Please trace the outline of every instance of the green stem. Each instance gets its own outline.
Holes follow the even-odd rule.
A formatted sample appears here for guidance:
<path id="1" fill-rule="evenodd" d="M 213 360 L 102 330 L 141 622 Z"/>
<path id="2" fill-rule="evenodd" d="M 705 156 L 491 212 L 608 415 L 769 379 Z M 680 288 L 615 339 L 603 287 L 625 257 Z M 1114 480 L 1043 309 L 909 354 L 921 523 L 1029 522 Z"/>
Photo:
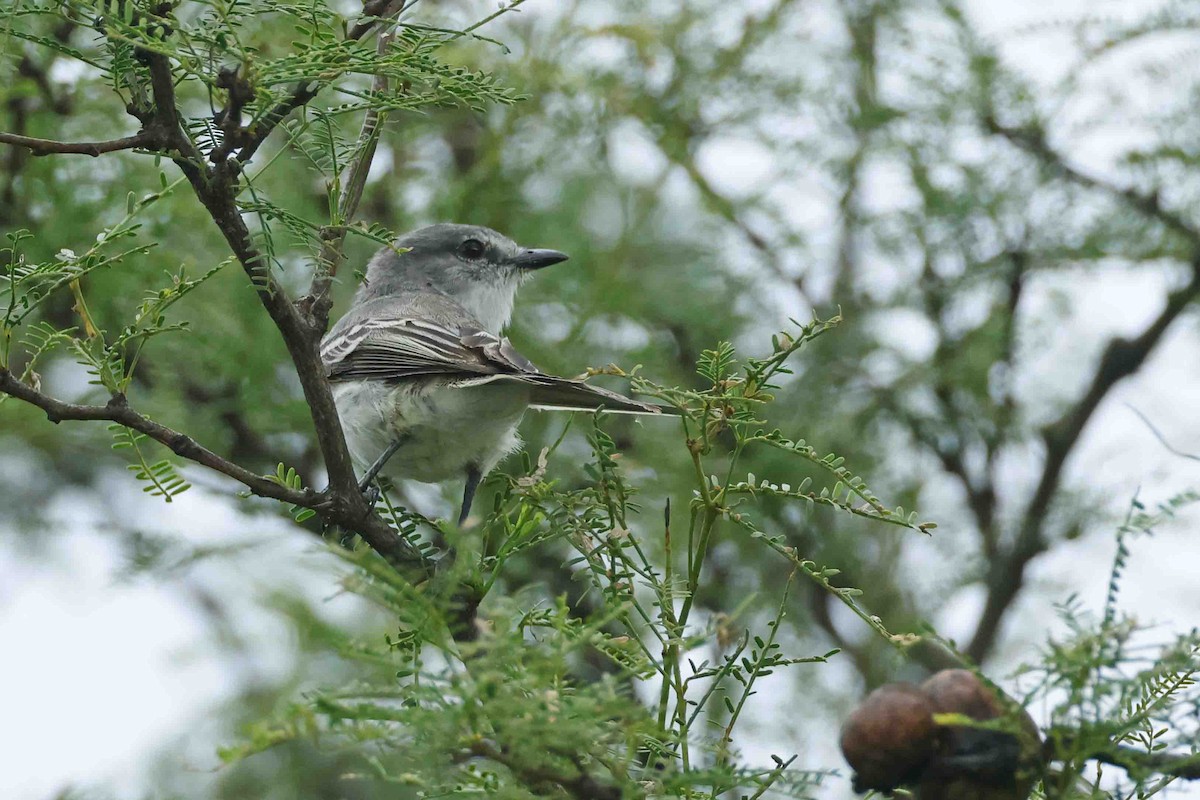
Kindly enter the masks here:
<path id="1" fill-rule="evenodd" d="M 693 465 L 699 482 L 704 511 L 699 541 L 695 552 L 691 555 L 687 587 L 688 593 L 684 600 L 680 611 L 678 624 L 682 630 L 688 620 L 698 586 L 699 577 L 716 521 L 719 516 L 720 508 L 709 488 L 708 479 L 704 473 L 699 451 L 693 447 L 692 452 Z"/>
<path id="2" fill-rule="evenodd" d="M 768 658 L 778 633 L 779 627 L 786 612 L 786 606 L 795 572 L 794 568 L 787 580 L 779 607 L 766 642 L 759 651 L 738 701 L 723 732 L 722 737 L 717 747 L 716 763 L 719 767 L 728 763 L 728 747 L 731 742 L 733 730 L 748 699 L 753 693 L 753 687 Z"/>
<path id="3" fill-rule="evenodd" d="M 665 641 L 662 655 L 664 665 L 658 711 L 658 723 L 660 729 L 665 729 L 670 689 L 671 666 L 676 660 L 677 648 L 675 644 L 679 632 L 675 629 L 672 585 L 673 575 L 671 537 L 669 517 L 664 526 L 665 576 L 660 597 L 660 613 L 668 635 Z M 669 515 L 669 499 L 667 509 Z"/>

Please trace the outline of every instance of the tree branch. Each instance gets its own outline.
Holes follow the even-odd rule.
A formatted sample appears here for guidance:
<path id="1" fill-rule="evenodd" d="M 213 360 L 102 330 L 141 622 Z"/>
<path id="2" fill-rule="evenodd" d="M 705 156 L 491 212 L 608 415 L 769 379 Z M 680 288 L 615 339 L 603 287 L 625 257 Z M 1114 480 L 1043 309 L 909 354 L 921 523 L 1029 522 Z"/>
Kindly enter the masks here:
<path id="1" fill-rule="evenodd" d="M 1132 188 L 1120 187 L 1076 169 L 1050 147 L 1040 129 L 1005 127 L 990 115 L 984 117 L 984 127 L 1028 152 L 1061 177 L 1084 188 L 1099 190 L 1118 198 L 1185 239 L 1192 246 L 1191 278 L 1185 286 L 1169 294 L 1160 315 L 1135 339 L 1114 338 L 1107 344 L 1087 391 L 1071 409 L 1041 431 L 1047 453 L 1041 476 L 1023 518 L 1014 544 L 990 563 L 987 601 L 967 652 L 975 662 L 983 660 L 995 644 L 1001 620 L 1022 586 L 1027 564 L 1048 547 L 1044 535 L 1046 517 L 1059 486 L 1063 469 L 1088 422 L 1108 393 L 1121 380 L 1141 368 L 1170 326 L 1189 304 L 1200 297 L 1200 232 L 1178 214 L 1163 207 L 1156 194 L 1144 194 Z"/>
<path id="2" fill-rule="evenodd" d="M 318 81 L 300 83 L 293 90 L 291 95 L 276 104 L 273 108 L 266 112 L 258 122 L 252 125 L 238 153 L 237 159 L 240 164 L 247 164 L 274 130 L 289 114 L 305 105 L 316 97 L 322 87 Z M 213 156 L 217 160 L 224 160 L 222 155 Z M 234 143 L 234 139 L 227 139 L 229 143 Z"/>
<path id="3" fill-rule="evenodd" d="M 171 159 L 181 169 L 250 279 L 261 302 L 275 324 L 287 348 L 311 414 L 330 486 L 317 507 L 289 500 L 295 504 L 316 509 L 324 521 L 360 535 L 369 546 L 400 571 L 418 581 L 432 577 L 433 567 L 374 511 L 361 494 L 317 346 L 323 331 L 310 326 L 292 303 L 285 289 L 276 281 L 265 258 L 258 251 L 237 205 L 236 167 L 225 163 L 212 170 L 186 131 L 177 106 L 171 60 L 162 54 L 147 51 L 141 53 L 149 69 L 153 104 L 151 108 L 130 108 L 148 130 L 158 134 L 162 148 L 176 153 Z M 476 603 L 467 591 L 461 619 L 452 621 L 455 628 L 470 633 Z"/>
<path id="4" fill-rule="evenodd" d="M 315 97 L 319 89 L 310 84 L 298 86 L 291 97 L 267 115 L 248 144 L 243 147 L 237 161 L 226 161 L 210 171 L 181 127 L 175 102 L 170 64 L 166 58 L 151 52 L 148 56 L 158 122 L 170 131 L 171 140 L 178 145 L 182 158 L 176 160 L 254 286 L 262 304 L 277 327 L 288 350 L 309 408 L 333 495 L 357 509 L 380 540 L 395 533 L 367 507 L 358 490 L 353 466 L 346 446 L 340 420 L 317 348 L 327 323 L 328 307 L 314 319 L 301 312 L 271 273 L 267 260 L 259 253 L 237 205 L 236 173 L 286 115 Z M 354 171 L 361 170 L 359 181 L 364 182 L 370 158 Z M 359 188 L 348 210 L 352 213 L 362 192 Z M 370 543 L 372 538 L 363 530 L 359 530 Z M 335 246 L 340 250 L 340 237 Z"/>
<path id="5" fill-rule="evenodd" d="M 1054 729 L 1047 737 L 1042 750 L 1042 761 L 1047 763 L 1069 759 L 1073 760 L 1094 761 L 1119 767 L 1134 776 L 1152 773 L 1188 780 L 1200 780 L 1200 753 L 1174 754 L 1167 752 L 1148 753 L 1125 745 L 1108 745 L 1085 751 L 1087 755 L 1073 755 L 1069 751 L 1077 748 L 1079 733 L 1071 730 Z"/>
<path id="6" fill-rule="evenodd" d="M 1003 125 L 992 116 L 987 114 L 983 120 L 985 129 L 994 134 L 999 135 L 1034 156 L 1045 165 L 1069 181 L 1085 188 L 1100 190 L 1119 198 L 1147 216 L 1157 220 L 1195 245 L 1200 244 L 1200 231 L 1178 214 L 1163 207 L 1157 193 L 1145 194 L 1132 188 L 1116 186 L 1080 170 L 1070 164 L 1048 144 L 1042 131 L 1036 128 L 1016 128 Z"/>
<path id="7" fill-rule="evenodd" d="M 107 421 L 116 423 L 143 434 L 167 447 L 181 457 L 200 464 L 229 477 L 246 486 L 254 494 L 316 510 L 324 508 L 327 503 L 312 489 L 297 490 L 282 486 L 264 477 L 253 473 L 203 447 L 190 437 L 156 422 L 134 410 L 128 403 L 124 395 L 115 395 L 104 405 L 84 405 L 67 403 L 48 396 L 20 381 L 7 369 L 0 367 L 0 392 L 42 409 L 50 421 L 56 424 L 65 421 Z"/>
<path id="8" fill-rule="evenodd" d="M 159 144 L 159 137 L 153 132 L 144 130 L 134 135 L 113 140 L 94 142 L 65 142 L 43 139 L 10 133 L 0 132 L 0 143 L 26 148 L 35 156 L 44 156 L 54 154 L 82 154 L 94 157 L 111 152 L 138 148 L 153 149 Z"/>
<path id="9" fill-rule="evenodd" d="M 231 170 L 223 168 L 214 171 L 207 167 L 200 153 L 182 127 L 176 106 L 173 78 L 169 60 L 158 53 L 147 53 L 154 101 L 153 123 L 161 129 L 168 145 L 180 154 L 173 159 L 183 172 L 250 279 L 261 302 L 278 329 L 289 352 L 311 413 L 331 488 L 338 498 L 357 507 L 364 517 L 373 516 L 360 494 L 338 415 L 317 349 L 322 331 L 312 329 L 301 316 L 282 287 L 275 279 L 266 260 L 257 250 L 236 201 L 236 187 L 231 180 Z M 392 531 L 379 519 L 378 535 Z"/>
<path id="10" fill-rule="evenodd" d="M 332 300 L 329 294 L 333 279 L 345 257 L 343 247 L 349 224 L 357 212 L 385 119 L 387 114 L 373 107 L 366 110 L 356 145 L 357 154 L 349 170 L 349 174 L 341 193 L 336 225 L 323 228 L 321 232 L 322 243 L 309 293 L 297 302 L 308 313 L 310 325 L 323 331 L 327 329 Z M 388 84 L 387 75 L 375 74 L 372 84 L 372 95 L 379 96 L 387 92 Z M 377 42 L 377 54 L 382 56 L 391 42 L 390 33 L 381 33 Z M 406 3 L 400 2 L 392 13 L 397 15 Z"/>
<path id="11" fill-rule="evenodd" d="M 409 569 L 415 564 L 423 564 L 423 558 L 380 518 L 368 510 L 366 514 L 334 495 L 316 492 L 309 488 L 301 490 L 291 489 L 250 471 L 202 446 L 189 436 L 159 423 L 139 413 L 129 405 L 124 395 L 113 395 L 105 405 L 84 405 L 67 403 L 51 397 L 20 381 L 8 369 L 0 368 L 0 392 L 42 409 L 51 422 L 74 421 L 110 421 L 143 434 L 165 446 L 181 457 L 225 475 L 244 485 L 254 494 L 316 511 L 325 522 L 360 533 L 372 548 L 391 563 Z"/>
<path id="12" fill-rule="evenodd" d="M 323 331 L 307 324 L 269 270 L 265 261 L 252 244 L 251 237 L 231 192 L 219 184 L 215 189 L 202 181 L 193 181 L 193 187 L 254 285 L 260 300 L 277 327 L 291 358 L 312 418 L 333 498 L 345 507 L 344 514 L 357 520 L 352 524 L 337 523 L 357 532 L 375 549 L 391 561 L 390 553 L 395 554 L 395 541 L 400 541 L 395 533 L 367 504 L 358 489 L 355 473 L 345 441 L 340 420 L 317 348 Z"/>
<path id="13" fill-rule="evenodd" d="M 1200 254 L 1192 264 L 1192 277 L 1188 284 L 1168 295 L 1165 306 L 1158 317 L 1135 339 L 1115 338 L 1108 343 L 1087 392 L 1069 411 L 1042 431 L 1046 452 L 1042 475 L 1024 516 L 1016 541 L 1008 551 L 991 563 L 988 597 L 980 620 L 967 652 L 974 661 L 979 662 L 989 653 L 995 641 L 1003 615 L 1023 585 L 1025 568 L 1031 560 L 1045 550 L 1047 545 L 1043 535 L 1046 517 L 1058 488 L 1066 461 L 1094 413 L 1116 383 L 1140 369 L 1172 323 L 1190 303 L 1200 297 Z"/>
<path id="14" fill-rule="evenodd" d="M 352 27 L 346 36 L 351 39 L 361 39 L 382 19 L 393 19 L 409 4 L 408 0 L 366 0 L 363 4 L 363 18 Z"/>
<path id="15" fill-rule="evenodd" d="M 1128 772 L 1141 773 L 1152 772 L 1188 780 L 1200 780 L 1200 754 L 1176 755 L 1161 753 L 1150 754 L 1125 746 L 1118 746 L 1108 750 L 1102 751 L 1089 755 L 1088 759 L 1120 767 Z"/>

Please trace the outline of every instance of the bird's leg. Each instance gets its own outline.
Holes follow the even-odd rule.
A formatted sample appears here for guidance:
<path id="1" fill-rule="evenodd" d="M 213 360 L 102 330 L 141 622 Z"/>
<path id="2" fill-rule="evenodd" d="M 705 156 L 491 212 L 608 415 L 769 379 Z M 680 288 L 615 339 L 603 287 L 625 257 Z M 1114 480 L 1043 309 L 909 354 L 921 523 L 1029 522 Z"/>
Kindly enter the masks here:
<path id="1" fill-rule="evenodd" d="M 372 485 L 375 479 L 390 459 L 409 438 L 406 436 L 400 436 L 386 448 L 379 458 L 371 465 L 358 484 L 359 489 L 367 500 L 368 504 L 373 507 L 378 500 L 380 492 L 379 488 Z"/>
<path id="2" fill-rule="evenodd" d="M 464 524 L 469 514 L 473 501 L 475 493 L 482 477 L 481 471 L 477 465 L 469 464 L 466 470 L 466 481 L 461 509 L 458 521 L 460 527 Z"/>

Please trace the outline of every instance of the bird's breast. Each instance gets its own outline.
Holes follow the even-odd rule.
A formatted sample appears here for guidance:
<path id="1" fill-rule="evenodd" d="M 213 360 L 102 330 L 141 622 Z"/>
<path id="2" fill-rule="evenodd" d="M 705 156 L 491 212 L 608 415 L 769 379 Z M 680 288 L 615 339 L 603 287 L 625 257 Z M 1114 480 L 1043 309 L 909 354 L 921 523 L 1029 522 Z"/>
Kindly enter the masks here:
<path id="1" fill-rule="evenodd" d="M 461 477 L 469 464 L 476 465 L 485 473 L 520 444 L 515 430 L 529 402 L 529 388 L 518 384 L 500 383 L 460 388 L 448 385 L 443 381 L 405 382 L 392 385 L 377 381 L 353 381 L 335 386 L 334 396 L 351 453 L 361 473 L 394 441 L 402 437 L 406 440 L 384 471 L 391 478 L 434 482 Z"/>

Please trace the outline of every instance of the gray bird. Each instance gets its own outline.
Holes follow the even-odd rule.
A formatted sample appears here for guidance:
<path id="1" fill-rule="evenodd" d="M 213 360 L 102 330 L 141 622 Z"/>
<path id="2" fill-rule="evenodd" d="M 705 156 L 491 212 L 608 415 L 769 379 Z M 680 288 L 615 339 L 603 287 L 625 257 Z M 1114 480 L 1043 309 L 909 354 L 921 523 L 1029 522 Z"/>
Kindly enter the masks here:
<path id="1" fill-rule="evenodd" d="M 478 226 L 439 223 L 407 234 L 371 258 L 364 280 L 349 309 L 324 339 L 320 350 L 352 457 L 360 469 L 369 465 L 359 486 L 366 491 L 385 465 L 387 477 L 437 482 L 461 475 L 467 479 L 458 524 L 466 520 L 480 479 L 520 443 L 516 429 L 527 407 L 656 415 L 668 409 L 630 399 L 583 382 L 542 373 L 501 335 L 511 316 L 516 290 L 535 271 L 567 260 L 568 256 L 555 250 L 524 248 L 494 230 Z"/>

